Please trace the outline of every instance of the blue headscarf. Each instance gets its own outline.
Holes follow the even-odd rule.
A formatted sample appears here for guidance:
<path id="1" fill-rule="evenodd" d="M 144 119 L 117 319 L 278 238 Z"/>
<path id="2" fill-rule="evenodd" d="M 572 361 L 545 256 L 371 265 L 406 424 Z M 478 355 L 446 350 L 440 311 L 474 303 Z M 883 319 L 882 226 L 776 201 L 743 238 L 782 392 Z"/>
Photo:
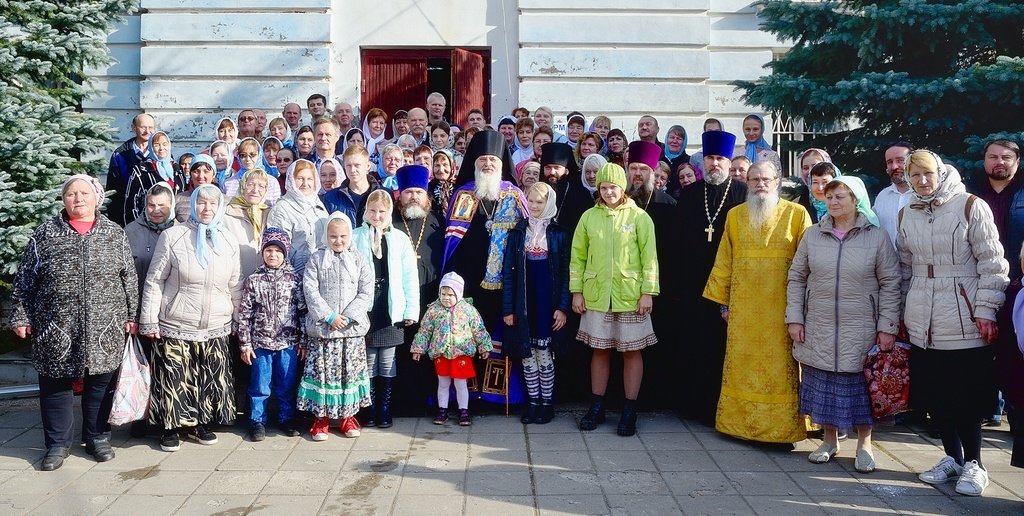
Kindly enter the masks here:
<path id="1" fill-rule="evenodd" d="M 274 165 L 272 165 L 267 161 L 265 152 L 263 148 L 269 140 L 277 141 L 281 146 L 281 148 L 286 148 L 287 146 L 277 138 L 272 136 L 268 136 L 260 147 L 261 158 L 263 165 L 263 169 L 270 175 L 275 178 L 279 177 L 279 169 Z"/>
<path id="2" fill-rule="evenodd" d="M 170 145 L 170 137 L 163 131 L 157 131 L 151 135 L 148 144 L 146 157 L 155 163 L 158 173 L 163 181 L 174 181 L 174 161 L 171 156 Z M 163 135 L 168 141 L 168 153 L 166 157 L 161 159 L 156 156 L 153 146 L 153 144 L 158 135 Z"/>
<path id="3" fill-rule="evenodd" d="M 870 199 L 865 184 L 859 177 L 852 176 L 835 177 L 835 181 L 839 181 L 848 187 L 852 192 L 857 202 L 856 211 L 864 215 L 871 225 L 879 227 L 879 221 L 877 216 L 873 211 L 870 205 Z"/>
<path id="4" fill-rule="evenodd" d="M 672 125 L 666 134 L 666 141 L 663 145 L 665 156 L 671 161 L 685 153 L 688 143 L 688 135 L 685 129 L 680 125 Z M 669 148 L 667 141 L 668 135 L 678 129 L 682 134 L 683 138 L 683 142 L 679 152 L 677 153 L 672 153 Z"/>
<path id="5" fill-rule="evenodd" d="M 758 120 L 761 126 L 761 136 L 759 140 L 752 143 L 748 141 L 745 144 L 745 154 L 752 163 L 758 163 L 757 154 L 760 148 L 761 149 L 772 151 L 772 148 L 764 138 L 765 120 L 761 115 L 755 114 L 751 114 L 744 118 L 744 121 L 751 118 L 754 118 Z"/>
<path id="6" fill-rule="evenodd" d="M 820 220 L 828 214 L 826 201 L 820 201 L 815 198 L 812 189 L 813 176 L 809 175 L 808 178 L 808 194 L 810 197 L 810 202 L 812 206 L 816 211 L 817 219 Z M 832 165 L 835 171 L 835 174 L 832 179 L 835 180 L 844 177 L 838 167 L 830 161 L 825 161 Z"/>
<path id="7" fill-rule="evenodd" d="M 226 208 L 222 193 L 218 187 L 209 183 L 195 188 L 190 197 L 190 219 L 197 224 L 196 241 L 196 253 L 197 261 L 204 270 L 208 267 L 210 251 L 207 243 L 208 239 L 215 251 L 220 251 L 221 241 L 217 229 L 221 224 Z M 208 190 L 215 192 L 219 203 L 217 212 L 212 220 L 205 224 L 201 222 L 196 209 L 197 199 L 202 190 Z"/>
<path id="8" fill-rule="evenodd" d="M 215 172 L 215 180 L 218 185 L 223 185 L 225 180 L 228 176 L 229 172 L 233 172 L 232 167 L 234 163 L 234 159 L 233 152 L 229 145 L 224 140 L 215 140 L 210 146 L 208 153 L 214 163 L 213 168 Z M 213 159 L 212 154 L 213 148 L 219 144 L 228 149 L 229 156 L 228 159 L 227 167 L 222 170 L 217 168 L 216 164 L 216 160 Z"/>

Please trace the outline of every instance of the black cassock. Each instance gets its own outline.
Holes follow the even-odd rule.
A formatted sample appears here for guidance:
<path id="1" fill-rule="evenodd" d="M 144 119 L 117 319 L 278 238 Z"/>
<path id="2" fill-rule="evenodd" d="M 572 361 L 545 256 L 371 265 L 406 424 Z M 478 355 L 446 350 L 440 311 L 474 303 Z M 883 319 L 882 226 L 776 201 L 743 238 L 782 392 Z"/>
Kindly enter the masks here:
<path id="1" fill-rule="evenodd" d="M 678 220 L 676 200 L 662 190 L 655 190 L 649 199 L 634 197 L 634 201 L 649 214 L 654 224 L 657 256 L 659 267 L 659 279 L 660 294 L 654 297 L 651 318 L 654 330 L 658 338 L 658 343 L 643 350 L 645 370 L 640 400 L 644 408 L 659 408 L 674 407 L 674 400 L 677 394 L 673 388 L 678 374 L 677 364 L 673 363 L 674 348 L 678 346 L 678 328 L 675 322 L 678 301 L 667 289 L 663 279 L 666 270 L 672 267 L 670 245 Z"/>

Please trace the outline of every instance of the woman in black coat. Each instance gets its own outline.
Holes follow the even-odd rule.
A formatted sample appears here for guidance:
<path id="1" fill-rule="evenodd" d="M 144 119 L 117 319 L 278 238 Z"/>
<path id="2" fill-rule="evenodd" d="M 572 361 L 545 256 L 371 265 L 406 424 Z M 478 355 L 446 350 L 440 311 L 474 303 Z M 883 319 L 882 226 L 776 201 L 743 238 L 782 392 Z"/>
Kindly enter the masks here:
<path id="1" fill-rule="evenodd" d="M 524 424 L 546 424 L 553 418 L 554 363 L 552 359 L 553 353 L 564 353 L 566 317 L 571 311 L 568 274 L 571 242 L 571 236 L 565 228 L 552 221 L 557 210 L 554 190 L 547 183 L 536 183 L 527 190 L 528 217 L 509 232 L 503 266 L 503 312 L 505 324 L 511 328 L 506 329 L 504 345 L 509 355 L 522 360 L 526 387 L 530 402 L 521 420 Z"/>

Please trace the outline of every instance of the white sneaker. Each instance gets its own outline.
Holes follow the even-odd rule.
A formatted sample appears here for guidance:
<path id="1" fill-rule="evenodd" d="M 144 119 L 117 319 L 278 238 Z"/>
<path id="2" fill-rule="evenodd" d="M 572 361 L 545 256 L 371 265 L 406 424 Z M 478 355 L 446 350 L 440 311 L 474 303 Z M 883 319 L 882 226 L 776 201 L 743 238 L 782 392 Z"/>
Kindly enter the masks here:
<path id="1" fill-rule="evenodd" d="M 974 460 L 965 463 L 959 480 L 957 481 L 955 489 L 957 493 L 968 496 L 980 496 L 989 483 L 988 473 Z"/>
<path id="2" fill-rule="evenodd" d="M 918 476 L 921 481 L 931 484 L 942 484 L 950 481 L 960 476 L 963 468 L 956 463 L 955 459 L 949 456 L 945 456 L 934 466 L 930 470 L 920 473 Z"/>

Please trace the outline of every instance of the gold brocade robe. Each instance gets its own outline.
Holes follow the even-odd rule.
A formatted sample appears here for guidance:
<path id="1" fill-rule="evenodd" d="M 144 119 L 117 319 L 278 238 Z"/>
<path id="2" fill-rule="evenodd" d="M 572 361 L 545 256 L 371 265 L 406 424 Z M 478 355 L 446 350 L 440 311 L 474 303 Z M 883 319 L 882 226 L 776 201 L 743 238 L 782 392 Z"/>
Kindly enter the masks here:
<path id="1" fill-rule="evenodd" d="M 798 388 L 799 368 L 791 353 L 792 344 L 785 321 L 787 273 L 803 233 L 811 224 L 810 216 L 802 206 L 781 199 L 765 231 L 754 231 L 749 224 L 748 206 L 745 202 L 729 211 L 714 266 L 703 294 L 705 298 L 729 307 L 726 353 L 721 390 L 716 417 L 716 430 L 739 438 L 772 443 L 793 443 L 807 438 L 804 419 L 799 416 Z"/>

